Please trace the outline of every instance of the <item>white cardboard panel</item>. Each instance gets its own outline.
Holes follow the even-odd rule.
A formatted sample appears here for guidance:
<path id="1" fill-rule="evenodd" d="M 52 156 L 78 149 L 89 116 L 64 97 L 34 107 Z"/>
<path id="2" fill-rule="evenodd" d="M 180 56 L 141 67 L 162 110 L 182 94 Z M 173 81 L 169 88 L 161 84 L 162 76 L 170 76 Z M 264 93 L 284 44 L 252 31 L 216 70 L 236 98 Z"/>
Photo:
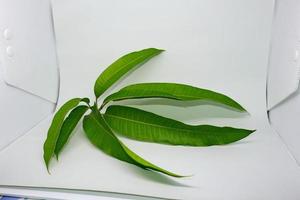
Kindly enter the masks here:
<path id="1" fill-rule="evenodd" d="M 74 96 L 84 96 L 93 97 L 93 83 L 100 72 L 114 60 L 126 52 L 152 46 L 168 50 L 149 62 L 122 81 L 121 86 L 129 83 L 151 81 L 169 81 L 186 83 L 223 92 L 233 97 L 249 110 L 251 116 L 239 118 L 239 114 L 210 106 L 198 106 L 185 109 L 171 106 L 143 106 L 146 109 L 191 123 L 212 123 L 220 125 L 231 125 L 258 129 L 255 133 L 246 139 L 235 144 L 218 147 L 200 148 L 178 147 L 137 142 L 123 139 L 125 143 L 135 151 L 149 160 L 172 171 L 184 174 L 195 174 L 191 178 L 175 179 L 149 172 L 111 158 L 94 148 L 86 139 L 80 128 L 65 149 L 58 163 L 52 161 L 50 176 L 43 165 L 42 147 L 51 118 L 47 119 L 21 139 L 0 153 L 0 185 L 14 185 L 104 191 L 177 199 L 288 199 L 295 200 L 299 198 L 300 175 L 299 168 L 276 133 L 270 127 L 267 120 L 265 95 L 268 54 L 273 7 L 273 0 L 262 1 L 258 0 L 217 0 L 186 1 L 174 0 L 155 1 L 121 0 L 102 1 L 94 0 L 54 1 L 54 15 L 61 72 L 61 84 L 59 104 Z M 22 167 L 16 164 L 23 160 Z"/>
<path id="2" fill-rule="evenodd" d="M 284 141 L 288 148 L 299 164 L 300 164 L 300 147 L 299 120 L 300 110 L 299 106 L 300 102 L 300 96 L 299 91 L 292 96 L 283 103 L 278 106 L 270 111 L 269 115 L 271 124 L 281 137 L 283 141 Z"/>
<path id="3" fill-rule="evenodd" d="M 26 92 L 10 86 L 5 83 L 3 79 L 3 69 L 0 62 L 0 125 L 1 129 L 0 134 L 0 150 L 1 150 L 18 138 L 23 135 L 33 127 L 52 113 L 55 107 L 54 104 L 39 97 L 29 94 Z"/>
<path id="4" fill-rule="evenodd" d="M 50 2 L 49 0 L 0 0 L 0 51 L 2 55 L 2 61 L 4 69 L 3 77 L 7 83 L 14 86 L 45 99 L 53 103 L 56 103 L 58 97 L 59 81 L 59 75 L 56 57 L 56 53 L 51 11 Z"/>
<path id="5" fill-rule="evenodd" d="M 276 0 L 275 12 L 273 21 L 272 36 L 270 54 L 269 62 L 268 81 L 267 95 L 268 101 L 268 109 L 272 109 L 281 102 L 294 92 L 296 91 L 299 85 L 300 75 L 300 5 L 300 1 L 296 0 Z"/>

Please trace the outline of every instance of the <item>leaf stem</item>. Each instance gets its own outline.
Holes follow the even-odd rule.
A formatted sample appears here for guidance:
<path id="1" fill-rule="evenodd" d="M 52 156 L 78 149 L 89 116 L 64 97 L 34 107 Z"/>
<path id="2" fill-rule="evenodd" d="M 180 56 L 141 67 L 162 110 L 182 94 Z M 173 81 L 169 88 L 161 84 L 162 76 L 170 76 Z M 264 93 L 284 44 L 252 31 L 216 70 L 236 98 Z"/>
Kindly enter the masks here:
<path id="1" fill-rule="evenodd" d="M 92 109 L 92 106 L 90 104 L 90 100 L 88 98 L 88 101 L 81 101 L 83 102 L 90 108 L 88 109 Z"/>
<path id="2" fill-rule="evenodd" d="M 102 103 L 99 109 L 100 111 L 104 108 L 107 103 Z"/>

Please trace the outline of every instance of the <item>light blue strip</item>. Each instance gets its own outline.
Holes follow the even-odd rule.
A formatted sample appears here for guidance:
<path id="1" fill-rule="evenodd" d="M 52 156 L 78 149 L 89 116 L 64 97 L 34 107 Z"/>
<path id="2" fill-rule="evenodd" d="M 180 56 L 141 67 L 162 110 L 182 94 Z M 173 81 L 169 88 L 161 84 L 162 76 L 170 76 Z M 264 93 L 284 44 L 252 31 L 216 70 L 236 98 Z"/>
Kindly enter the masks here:
<path id="1" fill-rule="evenodd" d="M 0 196 L 0 200 L 24 200 L 24 198 L 17 197 L 7 196 L 2 196 L 1 198 Z"/>

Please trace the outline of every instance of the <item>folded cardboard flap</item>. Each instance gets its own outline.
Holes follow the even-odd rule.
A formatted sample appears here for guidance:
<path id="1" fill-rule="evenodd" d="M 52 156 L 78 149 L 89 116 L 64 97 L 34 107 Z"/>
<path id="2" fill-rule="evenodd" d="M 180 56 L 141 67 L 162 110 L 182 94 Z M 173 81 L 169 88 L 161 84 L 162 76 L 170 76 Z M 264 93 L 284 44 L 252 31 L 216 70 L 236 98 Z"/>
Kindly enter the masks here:
<path id="1" fill-rule="evenodd" d="M 58 95 L 59 79 L 53 28 L 51 21 L 51 9 L 49 0 L 30 0 L 26 1 L 14 0 L 2 0 L 0 3 L 0 56 L 0 91 L 1 95 L 0 104 L 0 121 L 1 125 L 0 142 L 0 149 L 2 149 L 16 139 L 28 131 L 46 117 L 53 112 Z"/>
<path id="2" fill-rule="evenodd" d="M 7 83 L 11 85 L 22 89 L 49 101 L 53 103 L 56 103 L 58 97 L 59 77 L 56 53 L 50 1 L 46 0 L 29 0 L 25 1 L 19 0 L 2 0 L 0 3 L 0 39 L 2 58 L 2 64 L 4 68 L 4 78 Z"/>
<path id="3" fill-rule="evenodd" d="M 3 79 L 3 69 L 0 64 L 0 91 L 1 95 L 0 102 L 0 122 L 1 126 L 0 137 L 0 150 L 2 150 L 18 138 L 23 135 L 53 112 L 55 105 L 52 103 L 34 95 L 32 95 L 24 91 L 10 86 L 5 83 Z"/>
<path id="4" fill-rule="evenodd" d="M 299 86 L 300 74 L 300 26 L 299 22 L 300 16 L 300 1 L 296 0 L 277 0 L 275 8 L 274 13 L 271 44 L 269 60 L 268 80 L 267 89 L 268 110 L 270 110 L 290 96 L 292 93 L 296 92 Z"/>
<path id="5" fill-rule="evenodd" d="M 287 146 L 291 153 L 300 164 L 300 143 L 298 131 L 299 106 L 299 91 L 300 69 L 300 25 L 299 21 L 300 17 L 300 1 L 296 0 L 277 0 L 276 3 L 275 12 L 273 21 L 272 38 L 272 42 L 270 51 L 267 95 L 269 115 L 271 124 L 281 137 Z"/>
<path id="6" fill-rule="evenodd" d="M 217 118 L 206 113 L 213 107 L 205 106 L 182 108 L 176 108 L 172 106 L 151 106 L 146 108 L 160 114 L 187 122 L 227 125 L 258 129 L 255 133 L 238 143 L 221 147 L 195 148 L 144 143 L 123 139 L 126 144 L 140 155 L 164 168 L 184 174 L 194 173 L 194 176 L 181 179 L 170 179 L 109 157 L 92 146 L 84 136 L 81 129 L 77 130 L 62 153 L 58 164 L 54 160 L 50 176 L 43 163 L 42 148 L 50 122 L 50 118 L 42 122 L 21 139 L 0 153 L 0 185 L 43 187 L 103 191 L 177 199 L 295 199 L 299 197 L 300 175 L 299 170 L 281 141 L 268 124 L 266 112 L 266 76 L 273 4 L 273 0 L 224 1 L 216 0 L 191 0 L 187 1 L 177 0 L 154 0 L 150 1 L 122 0 L 103 1 L 95 0 L 56 0 L 54 4 L 54 15 L 61 74 L 61 84 L 58 105 L 73 97 L 93 97 L 93 84 L 99 73 L 115 59 L 131 51 L 151 47 L 163 48 L 167 51 L 148 62 L 125 79 L 117 87 L 139 82 L 176 82 L 185 83 L 222 92 L 236 99 L 251 113 L 251 117 L 240 119 L 229 115 L 225 118 Z M 24 163 L 21 167 L 20 161 Z"/>
<path id="7" fill-rule="evenodd" d="M 291 96 L 283 103 L 279 105 L 274 109 L 272 109 L 269 113 L 270 122 L 271 124 L 281 137 L 284 142 L 287 146 L 291 153 L 297 161 L 297 162 L 300 167 L 300 135 L 298 129 L 299 131 L 299 119 L 300 109 L 299 105 L 300 101 L 300 94 L 299 90 Z"/>

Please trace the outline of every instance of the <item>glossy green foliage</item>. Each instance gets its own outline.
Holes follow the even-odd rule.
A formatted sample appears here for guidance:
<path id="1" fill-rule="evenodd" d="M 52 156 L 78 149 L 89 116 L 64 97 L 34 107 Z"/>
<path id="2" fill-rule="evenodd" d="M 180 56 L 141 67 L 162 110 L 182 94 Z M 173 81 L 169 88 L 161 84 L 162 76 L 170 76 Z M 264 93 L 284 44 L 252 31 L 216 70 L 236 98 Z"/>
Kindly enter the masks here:
<path id="1" fill-rule="evenodd" d="M 161 98 L 172 99 L 184 102 L 202 100 L 217 103 L 241 111 L 246 111 L 241 105 L 231 98 L 223 94 L 208 90 L 186 85 L 174 83 L 143 83 L 130 85 L 113 94 L 107 96 L 99 109 L 97 99 L 111 86 L 132 69 L 142 64 L 163 51 L 155 48 L 149 48 L 142 50 L 130 53 L 120 58 L 103 71 L 98 78 L 94 86 L 94 91 L 96 98 L 92 107 L 88 98 L 75 98 L 68 101 L 56 112 L 48 131 L 47 137 L 44 144 L 44 160 L 48 171 L 50 159 L 55 155 L 58 159 L 58 156 L 69 139 L 72 133 L 83 116 L 83 129 L 88 140 L 99 149 L 108 155 L 141 168 L 158 172 L 174 177 L 184 177 L 159 167 L 145 160 L 129 149 L 115 134 L 115 132 L 136 140 L 176 145 L 198 146 L 221 145 L 231 143 L 243 139 L 254 131 L 239 128 L 227 127 L 219 127 L 208 125 L 203 125 L 193 126 L 146 111 L 134 108 L 123 106 L 109 106 L 104 114 L 100 114 L 102 109 L 108 102 L 118 101 L 128 99 L 155 98 Z"/>
<path id="2" fill-rule="evenodd" d="M 169 144 L 176 145 L 201 146 L 219 145 L 231 143 L 240 140 L 244 138 L 253 132 L 253 130 L 240 129 L 229 127 L 219 127 L 208 125 L 190 125 L 149 112 L 135 108 L 123 106 L 109 106 L 104 115 L 105 119 L 111 128 L 118 133 L 130 138 L 143 141 Z"/>
<path id="3" fill-rule="evenodd" d="M 138 84 L 130 85 L 123 88 L 119 91 L 108 96 L 104 101 L 103 105 L 107 104 L 110 101 L 117 101 L 129 99 L 154 98 L 164 98 L 177 100 L 184 101 L 189 101 L 204 100 L 209 102 L 213 102 L 230 107 L 243 112 L 246 111 L 241 105 L 229 97 L 223 94 L 208 90 L 187 85 L 175 83 L 140 83 Z"/>
<path id="4" fill-rule="evenodd" d="M 83 123 L 83 127 L 86 134 L 88 138 L 91 142 L 93 144 L 107 154 L 125 162 L 138 166 L 144 169 L 149 169 L 163 173 L 171 176 L 178 177 L 183 177 L 176 174 L 168 171 L 156 166 L 153 164 L 145 160 L 136 154 L 123 144 L 114 134 L 103 118 L 103 117 L 97 109 L 93 109 L 92 113 L 84 117 Z"/>
<path id="5" fill-rule="evenodd" d="M 88 109 L 88 106 L 84 105 L 80 105 L 72 110 L 66 119 L 65 119 L 61 128 L 59 136 L 56 143 L 55 150 L 56 151 L 54 151 L 57 158 L 62 149 L 68 140 L 72 132 L 75 128 L 79 121 Z"/>
<path id="6" fill-rule="evenodd" d="M 45 142 L 43 147 L 44 151 L 44 160 L 47 168 L 48 170 L 49 163 L 54 153 L 58 137 L 59 137 L 60 131 L 64 121 L 65 117 L 68 113 L 71 110 L 79 104 L 81 100 L 81 98 L 75 98 L 66 102 L 55 114 L 50 127 L 48 131 L 47 138 Z"/>
<path id="7" fill-rule="evenodd" d="M 163 50 L 152 48 L 148 48 L 150 49 L 145 49 L 143 50 L 130 53 L 120 58 L 113 63 L 104 70 L 97 79 L 96 82 L 94 86 L 94 91 L 96 98 L 100 97 L 107 89 L 115 83 L 124 75 L 129 71 L 135 67 L 136 67 L 144 63 L 153 57 L 161 53 Z"/>

